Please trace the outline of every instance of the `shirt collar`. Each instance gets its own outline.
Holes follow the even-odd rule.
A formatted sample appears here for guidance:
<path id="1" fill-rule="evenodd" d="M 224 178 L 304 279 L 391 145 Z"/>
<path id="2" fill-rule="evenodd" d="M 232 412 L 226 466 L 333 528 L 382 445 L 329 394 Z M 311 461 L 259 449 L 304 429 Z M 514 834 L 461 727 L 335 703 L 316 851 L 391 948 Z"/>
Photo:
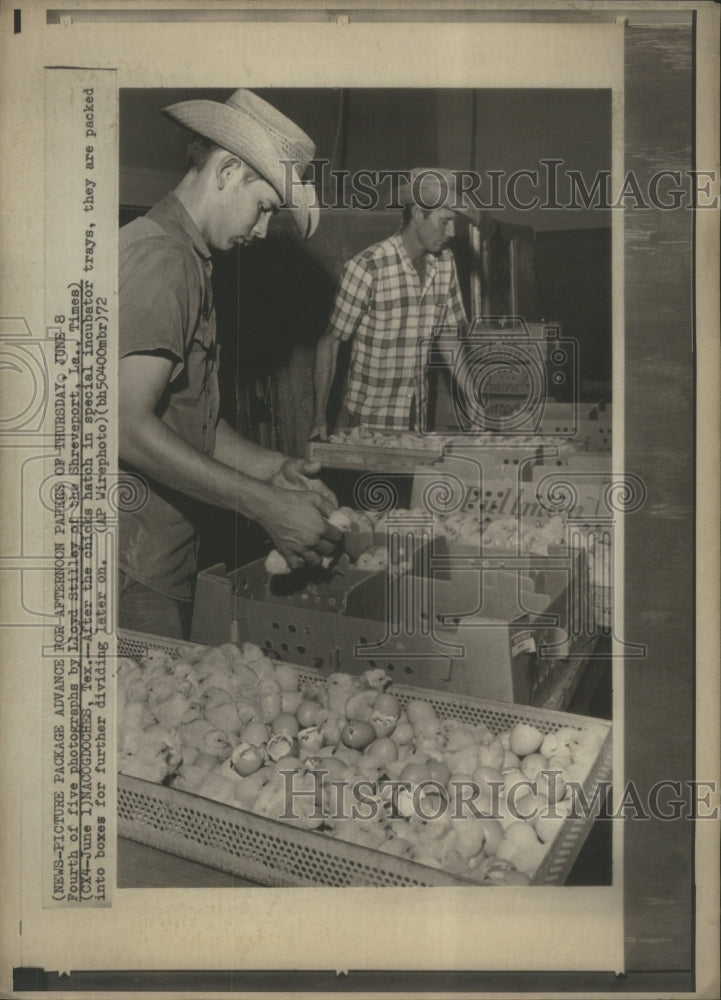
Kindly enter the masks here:
<path id="1" fill-rule="evenodd" d="M 196 224 L 175 192 L 170 192 L 151 209 L 154 218 L 167 230 L 182 238 L 191 245 L 203 260 L 210 261 L 212 257 L 210 251 Z"/>
<path id="2" fill-rule="evenodd" d="M 390 239 L 400 257 L 404 267 L 408 273 L 413 275 L 420 280 L 418 272 L 407 251 L 402 235 L 402 229 L 399 229 Z M 424 256 L 425 260 L 425 279 L 423 283 L 424 287 L 428 285 L 429 281 L 433 276 L 437 268 L 437 259 L 435 254 L 426 253 Z"/>

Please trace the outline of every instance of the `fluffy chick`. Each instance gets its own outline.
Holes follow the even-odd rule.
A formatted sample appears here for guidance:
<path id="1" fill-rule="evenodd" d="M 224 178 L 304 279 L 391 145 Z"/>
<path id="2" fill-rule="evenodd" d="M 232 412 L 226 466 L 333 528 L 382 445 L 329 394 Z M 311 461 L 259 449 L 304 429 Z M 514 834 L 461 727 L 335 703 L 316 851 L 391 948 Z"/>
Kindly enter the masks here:
<path id="1" fill-rule="evenodd" d="M 199 701 L 203 716 L 212 726 L 221 730 L 232 738 L 239 738 L 243 723 L 241 719 L 237 708 L 229 693 L 223 689 L 211 687 L 205 690 L 200 697 Z"/>

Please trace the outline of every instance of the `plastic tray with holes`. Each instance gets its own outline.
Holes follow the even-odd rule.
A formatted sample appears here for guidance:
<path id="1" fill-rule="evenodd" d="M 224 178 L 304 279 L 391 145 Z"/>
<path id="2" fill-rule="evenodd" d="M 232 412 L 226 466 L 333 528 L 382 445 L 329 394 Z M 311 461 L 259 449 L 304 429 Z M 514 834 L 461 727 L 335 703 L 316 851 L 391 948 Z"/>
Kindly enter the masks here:
<path id="1" fill-rule="evenodd" d="M 514 476 L 522 460 L 529 468 L 538 462 L 539 444 L 537 439 L 515 435 L 428 435 L 424 439 L 425 448 L 409 449 L 377 445 L 365 445 L 360 442 L 318 442 L 309 444 L 307 453 L 308 461 L 319 461 L 324 467 L 392 473 L 415 473 L 429 465 L 431 471 L 443 457 L 467 454 L 486 471 L 498 475 Z M 564 445 L 560 438 L 557 444 Z"/>
<path id="2" fill-rule="evenodd" d="M 189 793 L 119 774 L 117 787 L 118 835 L 266 886 L 418 886 L 459 885 L 485 887 L 485 884 L 346 842 L 341 842 L 323 833 L 298 828 Z M 591 806 L 583 816 L 567 818 L 556 834 L 531 884 L 563 886 L 601 805 L 611 779 L 611 724 L 602 720 L 399 685 L 393 687 L 402 706 L 414 697 L 431 703 L 440 717 L 476 724 L 483 722 L 496 734 L 520 722 L 529 722 L 546 734 L 566 725 L 584 731 L 595 727 L 605 737 L 583 787 L 585 799 Z M 118 634 L 118 655 L 139 659 L 151 649 L 162 650 L 175 659 L 201 650 L 203 646 L 121 630 Z M 300 682 L 324 676 L 318 671 L 298 667 Z"/>

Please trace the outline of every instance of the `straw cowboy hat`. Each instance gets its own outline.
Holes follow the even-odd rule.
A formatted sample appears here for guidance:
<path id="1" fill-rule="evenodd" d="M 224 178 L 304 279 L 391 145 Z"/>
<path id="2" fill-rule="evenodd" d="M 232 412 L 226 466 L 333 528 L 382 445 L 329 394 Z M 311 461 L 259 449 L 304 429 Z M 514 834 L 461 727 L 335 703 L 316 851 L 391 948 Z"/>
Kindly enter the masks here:
<path id="1" fill-rule="evenodd" d="M 272 185 L 285 206 L 289 208 L 301 236 L 306 239 L 312 235 L 318 224 L 319 212 L 314 185 L 300 181 L 315 153 L 315 145 L 306 133 L 271 105 L 250 91 L 239 88 L 224 104 L 209 100 L 189 100 L 163 108 L 163 114 L 180 125 L 211 140 L 224 149 L 237 155 Z"/>
<path id="2" fill-rule="evenodd" d="M 449 208 L 466 217 L 476 226 L 480 225 L 482 214 L 471 202 L 466 192 L 459 193 L 456 172 L 437 168 L 412 168 L 409 182 L 399 187 L 398 196 L 401 205 L 418 205 L 423 209 Z"/>

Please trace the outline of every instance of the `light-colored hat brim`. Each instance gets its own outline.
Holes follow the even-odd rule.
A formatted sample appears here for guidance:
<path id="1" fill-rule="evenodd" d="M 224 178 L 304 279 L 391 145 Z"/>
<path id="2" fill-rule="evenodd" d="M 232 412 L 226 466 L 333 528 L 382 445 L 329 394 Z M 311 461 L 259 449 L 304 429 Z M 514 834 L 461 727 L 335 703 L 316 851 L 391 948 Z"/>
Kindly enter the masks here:
<path id="1" fill-rule="evenodd" d="M 301 237 L 307 240 L 316 230 L 320 214 L 314 186 L 300 179 L 296 165 L 290 162 L 290 157 L 282 151 L 259 122 L 228 105 L 208 100 L 191 100 L 165 107 L 162 113 L 178 124 L 211 140 L 221 147 L 238 156 L 273 186 L 281 199 L 282 205 L 289 209 Z"/>

